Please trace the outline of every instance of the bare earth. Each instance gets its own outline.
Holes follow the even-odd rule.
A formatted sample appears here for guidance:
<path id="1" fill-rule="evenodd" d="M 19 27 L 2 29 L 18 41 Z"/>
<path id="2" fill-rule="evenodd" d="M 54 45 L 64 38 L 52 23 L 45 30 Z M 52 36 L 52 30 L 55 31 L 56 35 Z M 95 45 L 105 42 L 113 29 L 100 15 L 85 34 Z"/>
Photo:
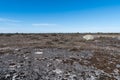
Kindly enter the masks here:
<path id="1" fill-rule="evenodd" d="M 0 34 L 0 80 L 120 80 L 120 33 L 110 34 L 89 34 L 95 37 L 93 40 L 86 40 L 82 38 L 85 34 L 75 33 L 67 34 L 58 33 L 60 34 L 54 33 L 52 34 Z"/>

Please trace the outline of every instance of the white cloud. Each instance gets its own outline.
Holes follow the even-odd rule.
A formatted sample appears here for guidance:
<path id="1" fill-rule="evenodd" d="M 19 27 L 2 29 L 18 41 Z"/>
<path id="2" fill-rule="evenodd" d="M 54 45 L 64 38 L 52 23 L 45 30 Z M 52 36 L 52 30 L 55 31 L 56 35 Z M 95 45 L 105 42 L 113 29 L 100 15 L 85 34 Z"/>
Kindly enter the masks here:
<path id="1" fill-rule="evenodd" d="M 0 18 L 0 22 L 16 22 L 14 23 L 18 22 L 22 22 L 21 21 L 10 19 L 4 18 Z"/>
<path id="2" fill-rule="evenodd" d="M 41 23 L 39 24 L 32 24 L 32 26 L 56 26 L 56 24 L 50 24 L 46 23 L 42 24 Z"/>

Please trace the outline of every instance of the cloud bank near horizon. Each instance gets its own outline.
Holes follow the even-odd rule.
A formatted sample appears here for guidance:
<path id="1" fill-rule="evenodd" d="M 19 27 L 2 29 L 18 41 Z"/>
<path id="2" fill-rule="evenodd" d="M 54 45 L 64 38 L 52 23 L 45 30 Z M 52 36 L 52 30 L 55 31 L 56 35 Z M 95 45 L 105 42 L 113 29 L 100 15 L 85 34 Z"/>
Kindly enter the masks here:
<path id="1" fill-rule="evenodd" d="M 34 26 L 56 26 L 58 24 L 54 24 L 44 23 L 35 23 L 31 25 Z"/>

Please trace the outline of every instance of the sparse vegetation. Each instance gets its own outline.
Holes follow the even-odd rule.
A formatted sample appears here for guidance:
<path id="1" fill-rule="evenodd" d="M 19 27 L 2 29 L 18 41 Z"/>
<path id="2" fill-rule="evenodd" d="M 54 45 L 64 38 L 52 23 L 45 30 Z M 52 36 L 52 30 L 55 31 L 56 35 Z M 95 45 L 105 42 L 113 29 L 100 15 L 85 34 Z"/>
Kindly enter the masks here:
<path id="1" fill-rule="evenodd" d="M 18 33 L 16 34 L 0 34 L 0 75 L 0 80 L 8 80 L 13 78 L 14 77 L 18 80 L 22 79 L 23 80 L 27 79 L 28 80 L 46 80 L 46 76 L 51 80 L 53 80 L 52 75 L 58 80 L 58 76 L 62 76 L 61 79 L 65 79 L 66 77 L 63 75 L 67 75 L 68 80 L 71 76 L 76 75 L 74 76 L 77 80 L 84 79 L 84 80 L 89 79 L 93 79 L 90 77 L 94 77 L 97 80 L 119 80 L 120 70 L 119 64 L 120 66 L 120 59 L 119 61 L 120 55 L 120 40 L 116 38 L 120 36 L 120 34 L 119 33 L 113 34 L 114 33 L 109 34 L 97 33 L 99 34 L 87 33 L 83 34 L 79 33 L 71 33 L 62 34 L 64 33 L 42 34 L 23 34 Z M 89 34 L 95 37 L 94 38 L 93 40 L 87 40 L 83 39 L 83 36 Z M 43 54 L 33 54 L 36 52 L 42 52 L 43 50 Z M 60 72 L 53 72 L 53 70 L 60 71 L 61 74 L 57 74 Z M 1 71 L 3 69 L 7 68 L 7 72 L 3 71 Z M 16 74 L 18 76 L 13 76 Z M 59 68 L 61 69 L 56 69 Z M 12 73 L 10 72 L 13 71 Z"/>

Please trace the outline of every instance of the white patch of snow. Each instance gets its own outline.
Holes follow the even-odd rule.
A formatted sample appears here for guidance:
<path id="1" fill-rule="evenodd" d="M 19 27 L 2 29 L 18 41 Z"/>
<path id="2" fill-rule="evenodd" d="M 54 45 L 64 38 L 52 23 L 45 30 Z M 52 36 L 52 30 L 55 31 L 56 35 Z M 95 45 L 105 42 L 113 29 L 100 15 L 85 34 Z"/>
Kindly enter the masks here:
<path id="1" fill-rule="evenodd" d="M 43 52 L 35 52 L 35 54 L 43 54 Z"/>

